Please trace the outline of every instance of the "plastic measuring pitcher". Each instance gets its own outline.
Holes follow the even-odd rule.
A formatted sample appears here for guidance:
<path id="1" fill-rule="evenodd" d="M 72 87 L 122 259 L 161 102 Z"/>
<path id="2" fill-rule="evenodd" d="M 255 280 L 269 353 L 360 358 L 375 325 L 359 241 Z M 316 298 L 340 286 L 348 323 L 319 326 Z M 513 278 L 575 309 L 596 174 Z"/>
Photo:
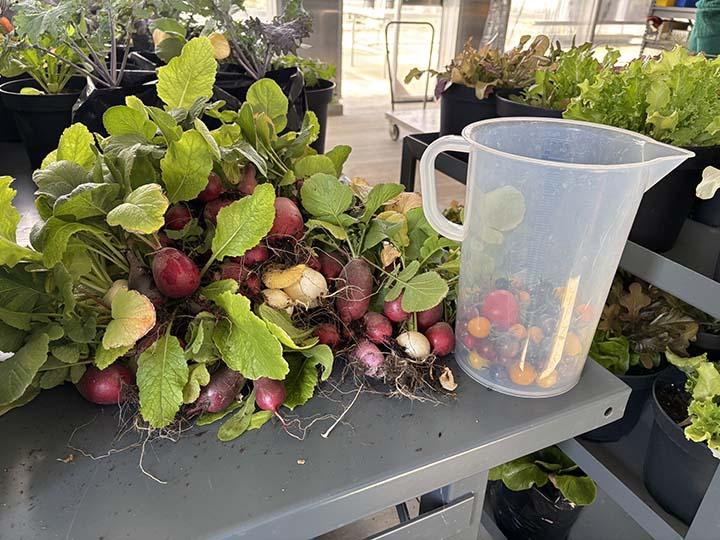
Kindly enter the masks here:
<path id="1" fill-rule="evenodd" d="M 420 168 L 424 210 L 428 220 L 441 235 L 462 242 L 462 249 L 456 330 L 456 361 L 469 375 L 486 386 L 508 394 L 526 397 L 546 397 L 564 393 L 578 382 L 603 306 L 643 193 L 693 153 L 626 130 L 589 123 L 554 119 L 513 117 L 481 121 L 465 127 L 462 136 L 445 136 L 429 145 L 422 158 Z M 443 150 L 469 153 L 468 175 L 463 226 L 448 222 L 437 205 L 434 160 Z"/>

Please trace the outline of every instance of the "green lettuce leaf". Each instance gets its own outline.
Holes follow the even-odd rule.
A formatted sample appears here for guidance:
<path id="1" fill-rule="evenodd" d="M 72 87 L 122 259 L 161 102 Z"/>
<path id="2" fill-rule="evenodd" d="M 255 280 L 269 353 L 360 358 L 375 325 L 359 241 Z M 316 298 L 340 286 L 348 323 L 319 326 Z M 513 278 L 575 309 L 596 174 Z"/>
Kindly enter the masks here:
<path id="1" fill-rule="evenodd" d="M 564 475 L 557 474 L 549 476 L 552 482 L 559 490 L 566 499 L 578 506 L 585 506 L 593 503 L 596 497 L 597 488 L 595 482 L 590 478 L 586 476 Z"/>
<path id="2" fill-rule="evenodd" d="M 177 338 L 167 333 L 161 337 L 139 356 L 136 378 L 139 391 L 140 409 L 143 418 L 154 428 L 163 428 L 173 421 L 183 402 L 183 390 L 188 380 L 189 372 L 183 351 Z"/>

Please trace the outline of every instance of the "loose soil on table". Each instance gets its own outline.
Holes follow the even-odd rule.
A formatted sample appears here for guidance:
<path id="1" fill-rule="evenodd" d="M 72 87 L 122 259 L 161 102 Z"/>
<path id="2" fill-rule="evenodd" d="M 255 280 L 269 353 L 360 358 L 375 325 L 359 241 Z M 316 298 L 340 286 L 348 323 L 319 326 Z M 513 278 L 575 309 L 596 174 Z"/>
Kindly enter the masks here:
<path id="1" fill-rule="evenodd" d="M 657 389 L 656 393 L 659 404 L 675 423 L 680 424 L 684 422 L 688 416 L 687 410 L 691 398 L 690 394 L 683 389 L 677 386 L 665 386 Z"/>

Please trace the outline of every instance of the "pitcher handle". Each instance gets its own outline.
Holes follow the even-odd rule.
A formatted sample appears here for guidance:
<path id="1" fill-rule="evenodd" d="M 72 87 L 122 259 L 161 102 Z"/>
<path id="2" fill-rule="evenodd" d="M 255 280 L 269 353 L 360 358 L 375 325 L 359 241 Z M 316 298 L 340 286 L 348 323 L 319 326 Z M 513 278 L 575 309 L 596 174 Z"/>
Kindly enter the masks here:
<path id="1" fill-rule="evenodd" d="M 446 151 L 470 152 L 470 146 L 463 137 L 453 135 L 441 137 L 430 144 L 422 155 L 420 162 L 420 169 L 421 187 L 423 202 L 423 209 L 428 222 L 442 235 L 452 240 L 463 241 L 465 234 L 465 228 L 448 220 L 443 214 L 437 203 L 437 194 L 435 172 L 435 161 L 439 153 Z"/>

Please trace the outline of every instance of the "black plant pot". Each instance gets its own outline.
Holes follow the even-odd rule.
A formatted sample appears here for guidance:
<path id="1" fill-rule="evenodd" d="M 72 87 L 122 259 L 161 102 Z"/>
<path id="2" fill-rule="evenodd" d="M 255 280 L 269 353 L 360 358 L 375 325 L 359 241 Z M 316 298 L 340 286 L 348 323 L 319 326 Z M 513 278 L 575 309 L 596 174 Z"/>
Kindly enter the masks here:
<path id="1" fill-rule="evenodd" d="M 603 442 L 615 442 L 632 431 L 639 419 L 645 404 L 651 393 L 654 381 L 666 368 L 667 366 L 657 371 L 636 375 L 616 375 L 632 389 L 622 418 L 616 421 L 583 434 L 581 438 L 592 441 Z"/>
<path id="2" fill-rule="evenodd" d="M 449 135 L 459 135 L 466 126 L 474 122 L 497 117 L 495 93 L 482 100 L 476 98 L 475 89 L 461 85 L 451 84 L 442 94 L 440 102 L 440 136 Z"/>
<path id="3" fill-rule="evenodd" d="M 305 89 L 308 110 L 314 112 L 319 122 L 320 130 L 318 138 L 311 146 L 320 154 L 324 153 L 327 128 L 328 107 L 332 100 L 336 84 L 332 81 L 320 79 L 317 86 Z"/>
<path id="4" fill-rule="evenodd" d="M 0 118 L 3 118 L 0 122 L 0 143 L 9 142 L 16 142 L 20 141 L 20 136 L 18 131 L 12 114 L 5 107 L 2 99 L 0 99 Z M 0 85 L 10 81 L 17 80 L 23 77 L 14 77 L 6 78 L 0 76 Z"/>
<path id="5" fill-rule="evenodd" d="M 39 84 L 32 79 L 21 79 L 4 83 L 0 87 L 0 95 L 6 108 L 13 113 L 16 126 L 31 163 L 33 169 L 40 167 L 42 161 L 52 150 L 56 149 L 61 134 L 72 122 L 72 108 L 85 84 L 85 80 L 79 77 L 71 79 L 66 87 L 64 93 L 48 95 L 29 95 L 20 93 L 21 89 L 28 87 L 40 89 Z"/>
<path id="6" fill-rule="evenodd" d="M 80 96 L 73 108 L 73 122 L 80 122 L 86 125 L 90 131 L 107 135 L 102 122 L 103 115 L 108 108 L 119 105 L 124 105 L 126 97 L 132 95 L 138 98 L 146 105 L 159 105 L 156 87 L 156 72 L 145 70 L 127 70 L 124 75 L 121 88 L 98 88 L 89 82 Z"/>
<path id="7" fill-rule="evenodd" d="M 708 355 L 708 359 L 715 362 L 720 362 L 720 335 L 699 331 L 694 342 L 691 342 L 688 348 L 688 352 L 689 356 L 696 356 L 705 353 Z"/>
<path id="8" fill-rule="evenodd" d="M 697 155 L 685 161 L 644 194 L 629 236 L 630 240 L 654 251 L 663 252 L 672 248 L 695 202 L 695 189 L 700 179 L 702 170 L 707 166 L 715 163 L 720 156 L 720 145 L 711 147 L 688 147 Z"/>
<path id="9" fill-rule="evenodd" d="M 705 200 L 701 199 L 696 199 L 694 203 L 692 214 L 693 219 L 704 224 L 714 227 L 720 227 L 720 194 L 716 194 L 713 198 Z"/>
<path id="10" fill-rule="evenodd" d="M 682 429 L 665 411 L 658 401 L 658 390 L 670 387 L 683 390 L 686 376 L 676 368 L 669 368 L 656 379 L 653 388 L 653 406 L 655 418 L 649 441 L 644 464 L 644 482 L 649 492 L 666 511 L 676 516 L 687 524 L 691 523 L 714 474 L 718 462 L 704 443 L 695 443 L 687 440 Z"/>
<path id="11" fill-rule="evenodd" d="M 578 518 L 583 507 L 575 506 L 563 498 L 559 491 L 549 483 L 541 488 L 534 487 L 530 489 L 516 492 L 508 489 L 501 481 L 496 481 L 489 484 L 489 501 L 494 517 L 495 523 L 508 540 L 564 540 L 568 538 L 571 528 Z"/>
<path id="12" fill-rule="evenodd" d="M 304 79 L 301 71 L 295 67 L 291 67 L 270 71 L 265 74 L 265 78 L 270 78 L 278 84 L 289 102 L 287 121 L 287 131 L 300 131 L 303 118 L 307 109 L 307 103 L 305 93 Z M 229 109 L 237 110 L 246 99 L 249 88 L 256 80 L 246 73 L 242 72 L 234 64 L 224 64 L 218 73 L 216 78 L 214 98 L 225 100 Z M 211 127 L 213 123 L 209 122 L 207 126 Z"/>
<path id="13" fill-rule="evenodd" d="M 558 118 L 562 118 L 563 111 L 532 106 L 527 104 L 514 101 L 499 94 L 496 98 L 496 108 L 498 117 L 535 117 Z"/>

